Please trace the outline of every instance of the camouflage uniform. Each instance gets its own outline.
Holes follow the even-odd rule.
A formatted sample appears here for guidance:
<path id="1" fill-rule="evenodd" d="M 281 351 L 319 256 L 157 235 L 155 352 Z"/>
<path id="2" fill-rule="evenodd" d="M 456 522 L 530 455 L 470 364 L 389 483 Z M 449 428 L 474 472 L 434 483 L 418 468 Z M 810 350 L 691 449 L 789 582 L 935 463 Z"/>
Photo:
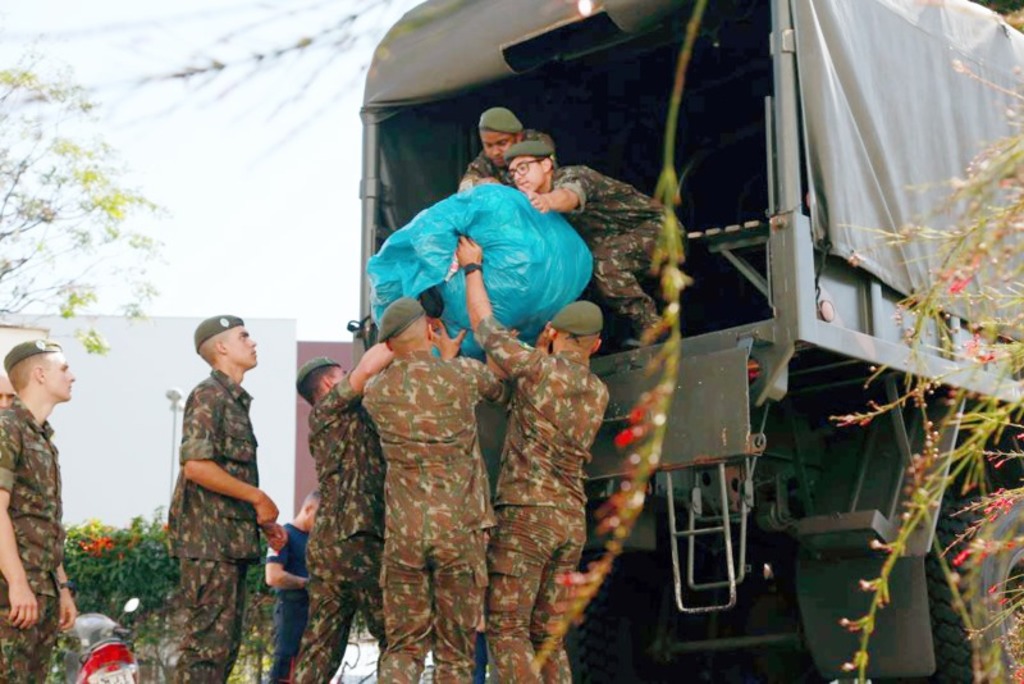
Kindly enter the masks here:
<path id="1" fill-rule="evenodd" d="M 490 358 L 515 382 L 496 493 L 497 528 L 487 551 L 490 580 L 487 603 L 488 626 L 487 637 L 499 682 L 570 682 L 572 674 L 563 648 L 546 662 L 539 679 L 530 666 L 536 649 L 546 640 L 548 623 L 559 615 L 567 598 L 557 576 L 577 568 L 586 535 L 583 464 L 591 459 L 589 451 L 602 421 L 608 401 L 608 389 L 590 370 L 586 359 L 572 351 L 549 355 L 519 342 L 491 316 L 480 323 L 475 336 Z"/>
<path id="2" fill-rule="evenodd" d="M 567 166 L 555 170 L 551 189 L 568 189 L 579 197 L 579 207 L 564 216 L 586 241 L 594 256 L 594 284 L 611 311 L 630 320 L 638 333 L 657 322 L 658 314 L 654 301 L 640 286 L 637 277 L 649 271 L 651 258 L 661 226 L 662 209 L 655 201 L 628 184 L 603 175 L 585 166 Z"/>
<path id="3" fill-rule="evenodd" d="M 179 476 L 169 511 L 169 539 L 172 555 L 181 559 L 181 597 L 188 610 L 187 627 L 174 677 L 176 683 L 226 682 L 238 654 L 245 604 L 245 578 L 250 563 L 260 556 L 259 533 L 255 510 L 249 503 L 213 492 L 187 479 L 182 472 Z M 237 479 L 253 486 L 259 483 L 256 455 L 257 444 L 249 417 L 251 396 L 224 373 L 214 369 L 210 377 L 200 383 L 189 396 L 185 406 L 180 457 L 182 465 L 191 460 L 210 460 Z"/>
<path id="4" fill-rule="evenodd" d="M 0 413 L 0 488 L 10 492 L 9 514 L 14 530 L 19 557 L 38 603 L 39 619 L 33 627 L 25 630 L 17 629 L 9 623 L 9 586 L 0 574 L 0 681 L 10 684 L 34 684 L 45 681 L 49 670 L 51 654 L 57 638 L 59 619 L 59 592 L 56 572 L 63 560 L 64 530 L 61 523 L 62 515 L 61 482 L 58 452 L 51 440 L 53 431 L 48 421 L 41 426 L 16 396 L 12 407 Z"/>
<path id="5" fill-rule="evenodd" d="M 501 184 L 511 187 L 515 187 L 515 183 L 510 174 L 507 166 L 499 167 L 493 163 L 482 150 L 468 166 L 458 186 L 458 190 L 462 191 L 480 184 L 485 179 L 497 179 Z M 530 140 L 542 140 L 554 147 L 553 139 L 548 134 L 530 129 L 523 129 L 523 141 Z"/>
<path id="6" fill-rule="evenodd" d="M 384 614 L 388 645 L 379 667 L 380 680 L 389 684 L 418 682 L 426 652 L 433 647 L 436 682 L 467 682 L 472 680 L 476 626 L 483 609 L 483 594 L 486 584 L 485 529 L 494 525 L 485 467 L 479 450 L 475 407 L 481 399 L 501 400 L 505 386 L 485 365 L 464 357 L 445 362 L 426 351 L 395 358 L 391 365 L 367 383 L 363 403 L 378 428 L 387 468 L 385 490 L 386 536 L 381 584 L 384 590 Z"/>
<path id="7" fill-rule="evenodd" d="M 307 563 L 310 573 L 310 620 L 303 635 L 295 684 L 318 684 L 329 681 L 342 660 L 352 620 L 357 609 L 362 609 L 370 633 L 377 639 L 383 653 L 385 647 L 382 594 L 379 582 L 384 530 L 384 489 L 385 467 L 378 438 L 348 379 L 344 378 L 326 395 L 317 402 L 310 416 L 310 451 L 316 464 L 321 500 L 307 550 Z"/>

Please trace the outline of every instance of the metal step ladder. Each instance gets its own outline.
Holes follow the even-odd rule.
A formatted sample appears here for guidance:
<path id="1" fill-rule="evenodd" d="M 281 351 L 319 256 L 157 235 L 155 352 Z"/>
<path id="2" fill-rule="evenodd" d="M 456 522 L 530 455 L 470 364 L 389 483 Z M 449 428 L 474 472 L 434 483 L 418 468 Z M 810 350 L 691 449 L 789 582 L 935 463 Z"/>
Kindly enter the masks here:
<path id="1" fill-rule="evenodd" d="M 736 493 L 736 512 L 731 511 L 727 463 L 723 461 L 714 466 L 718 479 L 720 510 L 709 516 L 704 516 L 701 488 L 698 484 L 690 491 L 686 529 L 678 529 L 676 520 L 677 516 L 671 471 L 663 471 L 666 478 L 666 495 L 671 543 L 674 587 L 676 606 L 681 613 L 698 614 L 729 610 L 736 605 L 738 585 L 746 578 L 747 527 L 749 512 L 753 506 L 753 480 L 754 458 L 744 458 L 740 467 L 739 487 Z M 726 579 L 700 582 L 695 580 L 696 537 L 708 535 L 720 535 L 725 548 Z M 728 602 L 702 606 L 688 606 L 684 601 L 678 538 L 687 539 L 686 569 L 686 586 L 696 592 L 728 588 Z M 734 547 L 732 531 L 734 523 L 739 525 L 738 559 L 734 559 Z"/>

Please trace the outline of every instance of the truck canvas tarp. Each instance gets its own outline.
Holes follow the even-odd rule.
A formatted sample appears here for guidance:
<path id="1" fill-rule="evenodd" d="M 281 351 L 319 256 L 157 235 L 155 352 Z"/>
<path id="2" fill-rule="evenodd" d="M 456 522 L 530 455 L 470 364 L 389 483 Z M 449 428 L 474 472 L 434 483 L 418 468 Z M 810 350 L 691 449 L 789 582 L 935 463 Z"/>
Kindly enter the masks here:
<path id="1" fill-rule="evenodd" d="M 910 2 L 894 0 L 860 0 L 832 1 L 796 0 L 794 4 L 802 111 L 805 124 L 809 184 L 814 196 L 811 215 L 816 235 L 828 236 L 835 254 L 853 260 L 902 294 L 929 288 L 941 257 L 934 252 L 935 241 L 914 241 L 896 247 L 878 233 L 917 223 L 945 229 L 943 216 L 934 212 L 949 191 L 949 180 L 962 176 L 970 161 L 989 143 L 1011 134 L 1007 111 L 1015 98 L 999 89 L 1013 91 L 1021 86 L 1021 76 L 1013 70 L 1024 63 L 1024 36 L 1006 26 L 991 11 L 967 2 Z"/>

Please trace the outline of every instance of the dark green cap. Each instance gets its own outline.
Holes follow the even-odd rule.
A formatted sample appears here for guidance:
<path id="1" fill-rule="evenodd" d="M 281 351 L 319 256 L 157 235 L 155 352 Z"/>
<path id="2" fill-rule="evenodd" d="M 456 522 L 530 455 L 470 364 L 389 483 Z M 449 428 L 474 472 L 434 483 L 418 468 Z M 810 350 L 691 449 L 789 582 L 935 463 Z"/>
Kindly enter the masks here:
<path id="1" fill-rule="evenodd" d="M 425 315 L 424 309 L 416 299 L 409 297 L 402 297 L 391 304 L 387 307 L 381 317 L 379 328 L 379 341 L 384 342 L 401 333 L 405 330 L 414 322 Z"/>
<path id="2" fill-rule="evenodd" d="M 600 308 L 594 303 L 587 301 L 576 301 L 562 308 L 551 321 L 551 326 L 556 330 L 576 336 L 586 336 L 600 333 L 603 328 L 603 315 Z"/>
<path id="3" fill-rule="evenodd" d="M 308 361 L 302 365 L 297 374 L 296 385 L 297 390 L 301 389 L 301 386 L 311 373 L 322 368 L 329 367 L 340 367 L 339 363 L 327 357 L 317 357 Z"/>
<path id="4" fill-rule="evenodd" d="M 543 140 L 524 140 L 509 147 L 504 154 L 504 158 L 508 164 L 516 158 L 521 156 L 544 157 L 553 157 L 555 150 L 550 144 Z"/>
<path id="5" fill-rule="evenodd" d="M 235 327 L 244 326 L 244 321 L 240 318 L 236 316 L 226 315 L 215 316 L 202 321 L 196 329 L 194 335 L 194 341 L 197 354 L 203 342 L 220 333 Z"/>
<path id="6" fill-rule="evenodd" d="M 493 107 L 483 112 L 479 121 L 479 129 L 512 134 L 521 132 L 524 126 L 512 111 L 503 107 Z"/>
<path id="7" fill-rule="evenodd" d="M 9 375 L 11 370 L 19 363 L 33 356 L 46 353 L 50 353 L 63 352 L 62 347 L 57 343 L 49 340 L 41 339 L 23 342 L 15 346 L 9 351 L 4 360 L 4 368 Z"/>

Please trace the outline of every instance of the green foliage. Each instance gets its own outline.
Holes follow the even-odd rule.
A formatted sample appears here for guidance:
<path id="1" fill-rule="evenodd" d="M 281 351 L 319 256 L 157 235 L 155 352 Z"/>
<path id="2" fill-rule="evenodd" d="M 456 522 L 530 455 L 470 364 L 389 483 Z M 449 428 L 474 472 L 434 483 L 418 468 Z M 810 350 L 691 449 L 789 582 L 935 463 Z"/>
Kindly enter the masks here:
<path id="1" fill-rule="evenodd" d="M 135 617 L 141 617 L 154 610 L 158 610 L 168 602 L 178 581 L 178 563 L 167 553 L 166 532 L 162 521 L 158 516 L 149 521 L 137 516 L 127 528 L 116 529 L 94 521 L 69 528 L 65 549 L 65 565 L 68 575 L 74 579 L 78 587 L 77 603 L 81 612 L 99 612 L 113 616 L 119 615 L 122 607 L 130 597 L 138 597 L 143 607 Z"/>
<path id="2" fill-rule="evenodd" d="M 1024 0 L 976 0 L 982 5 L 1002 14 L 1018 11 L 1024 8 Z"/>
<path id="3" fill-rule="evenodd" d="M 80 613 L 101 612 L 132 629 L 136 654 L 141 664 L 141 681 L 169 681 L 178 642 L 184 626 L 184 616 L 178 594 L 179 564 L 168 552 L 167 531 L 162 512 L 158 510 L 150 520 L 136 516 L 126 528 L 116 528 L 94 521 L 68 528 L 65 549 L 65 567 L 68 575 L 77 585 L 77 603 Z M 268 667 L 273 648 L 272 619 L 273 595 L 265 583 L 262 567 L 257 564 L 248 574 L 248 605 L 242 651 L 230 682 L 238 683 L 258 681 Z M 63 635 L 54 658 L 54 682 L 63 682 L 63 649 L 76 650 L 77 646 L 69 636 Z M 140 598 L 140 608 L 133 615 L 121 615 L 125 602 L 131 597 Z"/>
<path id="4" fill-rule="evenodd" d="M 110 146 L 89 136 L 94 106 L 83 90 L 65 78 L 46 79 L 29 68 L 0 69 L 0 316 L 29 308 L 42 313 L 57 312 L 68 319 L 98 303 L 100 290 L 114 286 L 124 291 L 120 308 L 135 316 L 156 293 L 145 278 L 145 265 L 157 255 L 160 244 L 131 225 L 140 217 L 153 214 L 157 207 L 136 191 L 121 185 L 122 171 Z M 69 129 L 81 134 L 81 140 L 67 136 Z"/>

